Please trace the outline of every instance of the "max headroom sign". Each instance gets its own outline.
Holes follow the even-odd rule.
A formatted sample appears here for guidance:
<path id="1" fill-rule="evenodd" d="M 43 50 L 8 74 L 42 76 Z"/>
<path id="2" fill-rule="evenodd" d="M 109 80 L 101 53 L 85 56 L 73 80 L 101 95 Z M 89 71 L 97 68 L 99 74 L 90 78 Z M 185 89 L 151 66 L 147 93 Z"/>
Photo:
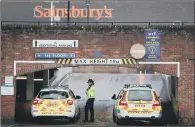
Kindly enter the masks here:
<path id="1" fill-rule="evenodd" d="M 53 48 L 78 48 L 78 40 L 33 40 L 33 45 L 31 46 L 35 47 L 44 48 L 50 48 L 48 47 Z"/>

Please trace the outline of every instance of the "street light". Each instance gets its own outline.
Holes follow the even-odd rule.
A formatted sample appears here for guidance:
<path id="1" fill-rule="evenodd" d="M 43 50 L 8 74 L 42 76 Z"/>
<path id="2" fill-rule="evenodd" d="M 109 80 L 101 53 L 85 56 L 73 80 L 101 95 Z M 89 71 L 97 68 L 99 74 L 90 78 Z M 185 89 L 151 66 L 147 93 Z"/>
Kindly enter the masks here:
<path id="1" fill-rule="evenodd" d="M 90 1 L 86 1 L 87 7 L 87 25 L 89 22 L 89 7 Z"/>
<path id="2" fill-rule="evenodd" d="M 53 18 L 54 20 L 53 11 L 54 5 L 52 4 L 57 3 L 59 3 L 59 1 L 43 1 L 46 2 L 50 2 L 51 9 L 50 13 L 51 11 L 51 26 L 53 26 Z"/>

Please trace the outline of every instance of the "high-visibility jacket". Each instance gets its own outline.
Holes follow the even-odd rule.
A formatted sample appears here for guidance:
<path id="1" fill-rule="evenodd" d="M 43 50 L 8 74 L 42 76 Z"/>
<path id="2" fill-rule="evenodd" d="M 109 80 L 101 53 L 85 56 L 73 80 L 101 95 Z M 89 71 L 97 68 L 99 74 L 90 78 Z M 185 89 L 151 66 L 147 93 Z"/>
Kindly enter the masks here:
<path id="1" fill-rule="evenodd" d="M 93 84 L 88 90 L 87 88 L 85 92 L 88 98 L 95 98 L 95 88 Z"/>

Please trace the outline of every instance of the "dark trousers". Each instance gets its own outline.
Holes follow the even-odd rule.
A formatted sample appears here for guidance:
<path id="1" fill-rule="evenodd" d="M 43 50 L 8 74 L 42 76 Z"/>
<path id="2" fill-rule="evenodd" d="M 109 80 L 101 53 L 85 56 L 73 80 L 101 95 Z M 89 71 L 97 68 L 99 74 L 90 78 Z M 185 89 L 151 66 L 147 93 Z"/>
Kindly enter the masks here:
<path id="1" fill-rule="evenodd" d="M 90 111 L 90 120 L 93 121 L 94 121 L 94 100 L 96 99 L 92 98 L 89 98 L 86 103 L 85 108 L 85 120 L 88 121 L 88 111 Z"/>

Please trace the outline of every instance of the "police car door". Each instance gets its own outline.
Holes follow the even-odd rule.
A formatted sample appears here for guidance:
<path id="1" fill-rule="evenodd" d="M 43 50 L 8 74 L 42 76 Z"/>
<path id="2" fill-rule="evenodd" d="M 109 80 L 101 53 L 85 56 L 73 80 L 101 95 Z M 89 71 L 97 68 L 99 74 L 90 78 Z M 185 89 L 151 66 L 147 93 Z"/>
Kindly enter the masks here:
<path id="1" fill-rule="evenodd" d="M 76 98 L 73 92 L 71 91 L 73 90 L 69 90 L 69 94 L 73 100 L 74 105 L 76 109 L 77 112 L 78 108 L 78 104 L 77 99 L 74 98 Z"/>
<path id="2" fill-rule="evenodd" d="M 125 90 L 121 90 L 118 95 L 115 102 L 115 109 L 118 109 L 119 107 L 119 102 L 123 95 L 124 91 Z"/>

